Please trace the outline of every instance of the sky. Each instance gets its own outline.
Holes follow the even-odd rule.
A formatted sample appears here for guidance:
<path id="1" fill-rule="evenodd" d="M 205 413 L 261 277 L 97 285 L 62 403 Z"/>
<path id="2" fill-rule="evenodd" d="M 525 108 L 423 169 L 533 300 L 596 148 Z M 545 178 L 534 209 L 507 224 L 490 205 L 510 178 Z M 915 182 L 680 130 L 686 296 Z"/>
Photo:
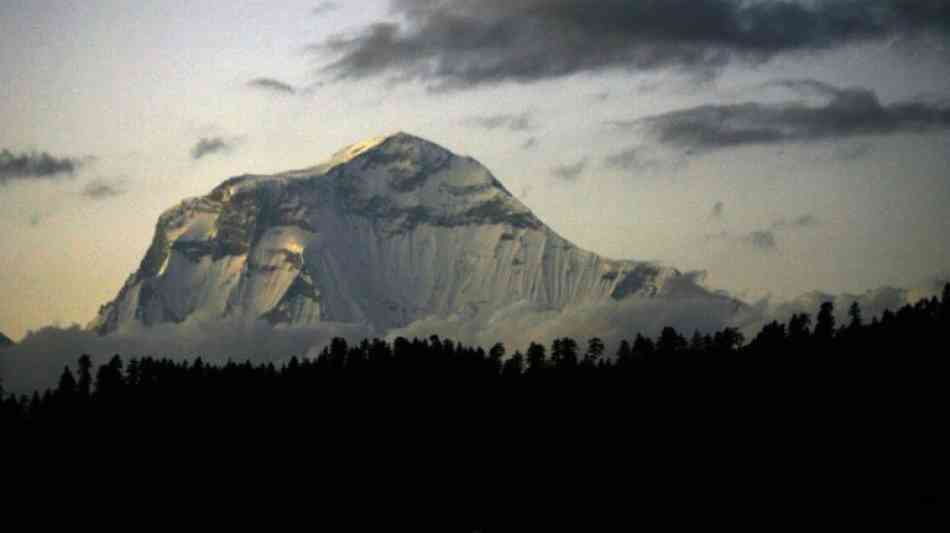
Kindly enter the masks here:
<path id="1" fill-rule="evenodd" d="M 188 197 L 204 195 L 229 176 L 311 167 L 352 142 L 403 130 L 479 160 L 548 225 L 582 247 L 610 257 L 658 261 L 685 270 L 705 270 L 707 285 L 749 298 L 767 293 L 789 299 L 809 291 L 860 293 L 879 286 L 913 287 L 950 271 L 950 1 L 562 0 L 227 1 L 4 0 L 0 5 L 0 331 L 16 340 L 39 327 L 89 322 L 139 265 L 161 212 Z"/>

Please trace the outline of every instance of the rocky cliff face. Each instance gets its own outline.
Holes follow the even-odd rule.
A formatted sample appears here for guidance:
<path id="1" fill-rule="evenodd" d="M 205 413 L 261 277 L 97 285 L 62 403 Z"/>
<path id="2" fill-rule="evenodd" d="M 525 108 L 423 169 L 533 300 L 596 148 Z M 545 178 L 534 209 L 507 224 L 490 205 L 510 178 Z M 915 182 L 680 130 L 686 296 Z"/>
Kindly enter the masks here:
<path id="1" fill-rule="evenodd" d="M 574 246 L 542 223 L 482 165 L 415 136 L 400 133 L 351 146 L 335 155 L 330 161 L 312 168 L 268 176 L 246 175 L 228 179 L 205 197 L 187 200 L 160 216 L 152 243 L 138 270 L 128 278 L 115 300 L 103 306 L 90 327 L 105 335 L 135 321 L 147 324 L 228 318 L 250 320 L 264 319 L 275 325 L 306 325 L 321 321 L 365 323 L 382 331 L 426 317 L 475 312 L 524 300 L 553 308 L 630 296 L 662 296 L 679 271 L 642 262 L 609 260 Z"/>

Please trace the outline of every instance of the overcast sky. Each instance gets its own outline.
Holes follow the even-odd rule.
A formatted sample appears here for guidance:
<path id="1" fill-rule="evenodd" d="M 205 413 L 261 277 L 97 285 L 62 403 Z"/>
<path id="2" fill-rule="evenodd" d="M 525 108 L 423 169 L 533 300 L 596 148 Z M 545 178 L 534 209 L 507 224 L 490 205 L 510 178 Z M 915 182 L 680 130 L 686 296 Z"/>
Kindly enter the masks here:
<path id="1" fill-rule="evenodd" d="M 849 1 L 545 0 L 247 1 L 3 0 L 0 11 L 0 330 L 15 339 L 43 325 L 90 321 L 136 268 L 150 242 L 158 214 L 186 197 L 205 194 L 230 175 L 274 172 L 314 165 L 345 145 L 384 133 L 404 130 L 480 160 L 551 227 L 579 245 L 610 257 L 657 260 L 684 270 L 707 270 L 707 284 L 741 294 L 771 293 L 788 299 L 805 291 L 858 292 L 884 285 L 910 286 L 950 271 L 950 1 Z"/>

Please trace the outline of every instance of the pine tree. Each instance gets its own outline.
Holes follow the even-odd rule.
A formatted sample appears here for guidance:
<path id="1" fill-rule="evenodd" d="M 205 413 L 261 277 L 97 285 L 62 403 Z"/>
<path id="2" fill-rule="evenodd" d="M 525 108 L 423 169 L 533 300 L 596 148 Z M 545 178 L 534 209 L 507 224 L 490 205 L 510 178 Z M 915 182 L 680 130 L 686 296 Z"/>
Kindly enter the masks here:
<path id="1" fill-rule="evenodd" d="M 817 316 L 814 334 L 815 340 L 824 345 L 830 344 L 835 332 L 835 327 L 834 306 L 832 302 L 828 301 L 821 304 L 819 312 Z"/>
<path id="2" fill-rule="evenodd" d="M 641 334 L 638 333 L 633 344 L 632 350 L 634 358 L 646 360 L 650 359 L 654 354 L 656 350 L 654 342 L 649 338 L 645 337 Z"/>
<path id="3" fill-rule="evenodd" d="M 65 366 L 58 383 L 56 394 L 58 398 L 68 401 L 72 400 L 76 394 L 77 390 L 77 383 L 68 365 Z"/>
<path id="4" fill-rule="evenodd" d="M 93 380 L 92 375 L 92 362 L 91 357 L 87 354 L 83 354 L 78 361 L 79 372 L 78 385 L 78 393 L 81 399 L 88 399 L 91 394 Z"/>
<path id="5" fill-rule="evenodd" d="M 524 367 L 524 357 L 520 351 L 516 351 L 510 358 L 505 361 L 502 371 L 503 378 L 516 378 L 522 374 Z"/>
<path id="6" fill-rule="evenodd" d="M 584 357 L 585 364 L 593 366 L 596 365 L 602 356 L 605 350 L 604 342 L 600 338 L 594 337 L 588 340 L 588 349 Z"/>
<path id="7" fill-rule="evenodd" d="M 950 323 L 950 281 L 944 285 L 941 301 L 940 308 L 939 316 L 940 314 L 940 319 L 944 324 Z"/>
<path id="8" fill-rule="evenodd" d="M 802 349 L 811 337 L 810 331 L 811 317 L 806 313 L 794 314 L 789 321 L 788 330 L 788 335 L 789 343 L 794 347 L 798 349 Z"/>
<path id="9" fill-rule="evenodd" d="M 854 301 L 849 308 L 849 314 L 850 322 L 848 327 L 853 331 L 858 329 L 863 326 L 863 320 L 860 306 L 858 302 Z"/>
<path id="10" fill-rule="evenodd" d="M 682 336 L 672 327 L 664 327 L 657 342 L 657 351 L 664 355 L 671 355 L 685 350 L 688 345 L 686 339 Z"/>
<path id="11" fill-rule="evenodd" d="M 730 352 L 740 349 L 744 342 L 744 335 L 738 329 L 730 327 L 726 327 L 722 331 L 716 332 L 713 342 L 713 347 L 714 351 L 721 354 Z"/>
<path id="12" fill-rule="evenodd" d="M 506 353 L 506 349 L 503 343 L 498 342 L 489 350 L 489 363 L 493 374 L 497 376 L 501 372 L 503 363 L 502 361 Z"/>
<path id="13" fill-rule="evenodd" d="M 119 394 L 122 385 L 122 362 L 120 357 L 117 353 L 106 365 L 103 365 L 98 368 L 96 379 L 96 396 L 109 397 Z M 201 362 L 200 358 L 195 361 L 195 367 Z"/>
<path id="14" fill-rule="evenodd" d="M 572 369 L 578 365 L 578 346 L 576 341 L 568 336 L 560 339 L 555 339 L 552 344 L 552 360 L 557 368 L 568 369 Z"/>
<path id="15" fill-rule="evenodd" d="M 617 361 L 617 366 L 626 366 L 630 364 L 633 358 L 633 354 L 630 343 L 625 339 L 620 342 L 616 355 Z"/>
<path id="16" fill-rule="evenodd" d="M 785 346 L 786 340 L 786 326 L 776 321 L 772 321 L 764 326 L 752 342 L 752 347 L 757 350 L 770 351 L 782 350 Z"/>
<path id="17" fill-rule="evenodd" d="M 529 346 L 526 356 L 527 359 L 528 371 L 535 373 L 541 371 L 546 366 L 546 350 L 544 346 L 540 344 L 532 342 Z"/>

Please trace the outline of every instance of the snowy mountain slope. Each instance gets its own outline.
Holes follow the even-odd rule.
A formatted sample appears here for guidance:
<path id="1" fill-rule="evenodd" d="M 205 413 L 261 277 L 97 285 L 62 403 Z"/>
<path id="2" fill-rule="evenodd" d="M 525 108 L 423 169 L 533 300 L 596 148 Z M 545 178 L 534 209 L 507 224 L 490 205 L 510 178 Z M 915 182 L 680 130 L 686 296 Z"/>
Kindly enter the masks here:
<path id="1" fill-rule="evenodd" d="M 435 144 L 402 132 L 347 147 L 327 162 L 311 168 L 274 175 L 246 175 L 228 179 L 205 197 L 187 200 L 160 216 L 152 243 L 137 272 L 130 276 L 114 301 L 104 305 L 90 327 L 103 335 L 135 322 L 150 324 L 216 319 L 267 320 L 276 325 L 307 325 L 322 321 L 365 323 L 381 331 L 432 316 L 463 315 L 524 301 L 559 309 L 571 304 L 599 302 L 631 296 L 663 296 L 677 285 L 669 282 L 683 276 L 674 269 L 643 262 L 610 260 L 576 247 L 543 224 L 476 160 L 456 155 Z"/>

